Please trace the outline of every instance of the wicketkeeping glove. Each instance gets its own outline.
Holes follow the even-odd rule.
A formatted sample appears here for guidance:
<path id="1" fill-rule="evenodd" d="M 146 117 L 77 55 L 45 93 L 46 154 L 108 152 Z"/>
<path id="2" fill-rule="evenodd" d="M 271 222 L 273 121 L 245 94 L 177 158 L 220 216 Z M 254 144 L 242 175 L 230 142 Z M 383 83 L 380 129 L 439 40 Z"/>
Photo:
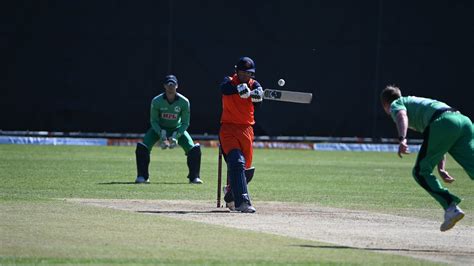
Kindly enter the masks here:
<path id="1" fill-rule="evenodd" d="M 250 95 L 252 102 L 262 102 L 263 98 L 263 93 L 264 95 L 263 89 L 260 87 L 258 87 L 250 92 Z"/>
<path id="2" fill-rule="evenodd" d="M 169 147 L 170 146 L 168 140 L 163 140 L 165 141 L 160 141 L 160 145 L 161 149 L 165 149 Z"/>
<path id="3" fill-rule="evenodd" d="M 245 99 L 249 97 L 250 95 L 250 90 L 247 84 L 246 83 L 242 83 L 242 84 L 237 85 L 237 89 L 240 96 L 240 97 Z"/>
<path id="4" fill-rule="evenodd" d="M 169 148 L 172 149 L 176 147 L 178 143 L 176 138 L 177 132 L 173 132 L 172 136 L 169 139 Z"/>

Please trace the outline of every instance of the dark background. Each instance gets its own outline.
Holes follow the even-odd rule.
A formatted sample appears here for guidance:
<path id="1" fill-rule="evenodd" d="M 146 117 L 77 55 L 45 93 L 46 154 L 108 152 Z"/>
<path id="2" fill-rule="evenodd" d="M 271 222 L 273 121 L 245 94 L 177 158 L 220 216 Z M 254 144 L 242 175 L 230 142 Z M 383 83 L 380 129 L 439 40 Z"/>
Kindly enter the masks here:
<path id="1" fill-rule="evenodd" d="M 233 1 L 204 0 L 196 1 L 156 1 L 148 0 L 126 1 L 94 0 L 72 1 L 1 1 L 0 70 L 0 130 L 25 130 L 144 133 L 149 126 L 149 105 L 152 98 L 163 91 L 161 80 L 168 73 L 174 73 L 179 79 L 179 91 L 190 99 L 192 115 L 189 133 L 194 134 L 217 134 L 220 110 L 220 93 L 218 87 L 224 76 L 231 74 L 238 57 L 249 56 L 255 60 L 257 67 L 257 78 L 265 88 L 276 88 L 279 77 L 286 80 L 285 90 L 313 92 L 313 104 L 307 105 L 265 101 L 257 114 L 256 135 L 282 135 L 384 137 L 397 136 L 393 123 L 383 112 L 377 96 L 386 84 L 395 84 L 401 87 L 403 94 L 429 97 L 444 101 L 473 118 L 474 56 L 474 1 L 397 1 L 369 0 L 363 1 L 341 0 L 303 1 L 299 0 Z"/>

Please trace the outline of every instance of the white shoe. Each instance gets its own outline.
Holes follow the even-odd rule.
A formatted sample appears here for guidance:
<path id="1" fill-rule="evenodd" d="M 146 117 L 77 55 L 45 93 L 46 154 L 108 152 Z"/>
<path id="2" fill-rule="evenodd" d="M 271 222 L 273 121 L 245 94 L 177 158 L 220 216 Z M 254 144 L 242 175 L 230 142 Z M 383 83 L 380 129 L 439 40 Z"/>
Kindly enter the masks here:
<path id="1" fill-rule="evenodd" d="M 135 181 L 135 183 L 146 183 L 146 184 L 150 183 L 149 177 L 147 180 L 146 178 L 142 176 L 138 176 Z"/>
<path id="2" fill-rule="evenodd" d="M 192 184 L 203 184 L 203 181 L 199 178 L 194 178 L 192 181 L 191 179 L 189 183 Z"/>
<path id="3" fill-rule="evenodd" d="M 256 211 L 256 210 L 253 206 L 246 202 L 243 202 L 239 207 L 235 208 L 235 211 L 239 211 L 243 213 L 255 213 Z"/>
<path id="4" fill-rule="evenodd" d="M 444 218 L 444 222 L 441 224 L 440 229 L 443 232 L 448 230 L 455 226 L 456 223 L 462 219 L 465 215 L 463 211 L 456 205 L 452 204 L 445 212 Z"/>

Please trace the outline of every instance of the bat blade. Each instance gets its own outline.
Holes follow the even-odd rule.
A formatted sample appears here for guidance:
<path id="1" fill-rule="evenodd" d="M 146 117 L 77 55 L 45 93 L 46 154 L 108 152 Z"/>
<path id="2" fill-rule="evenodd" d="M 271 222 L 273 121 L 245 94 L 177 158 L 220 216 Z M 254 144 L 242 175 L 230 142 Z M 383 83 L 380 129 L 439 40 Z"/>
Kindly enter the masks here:
<path id="1" fill-rule="evenodd" d="M 312 93 L 300 92 L 291 91 L 279 90 L 269 89 L 265 89 L 264 92 L 264 99 L 271 100 L 287 102 L 298 103 L 302 103 L 306 104 L 311 103 L 312 99 Z"/>

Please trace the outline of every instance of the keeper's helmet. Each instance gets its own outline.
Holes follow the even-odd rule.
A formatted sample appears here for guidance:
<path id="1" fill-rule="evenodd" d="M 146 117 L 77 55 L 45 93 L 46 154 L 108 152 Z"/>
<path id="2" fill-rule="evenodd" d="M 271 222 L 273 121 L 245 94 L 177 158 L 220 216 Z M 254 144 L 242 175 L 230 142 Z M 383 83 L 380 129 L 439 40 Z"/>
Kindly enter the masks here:
<path id="1" fill-rule="evenodd" d="M 236 71 L 239 70 L 248 72 L 255 73 L 255 64 L 253 60 L 251 58 L 247 57 L 241 57 L 235 66 Z"/>

